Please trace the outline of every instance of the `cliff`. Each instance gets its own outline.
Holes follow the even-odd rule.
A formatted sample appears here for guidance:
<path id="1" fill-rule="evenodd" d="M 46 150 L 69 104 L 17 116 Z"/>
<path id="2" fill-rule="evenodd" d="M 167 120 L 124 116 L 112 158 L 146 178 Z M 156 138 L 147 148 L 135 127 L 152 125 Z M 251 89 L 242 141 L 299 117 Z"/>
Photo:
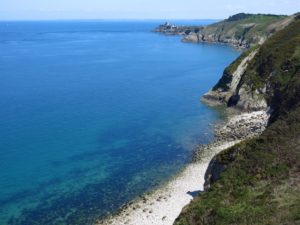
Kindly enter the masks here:
<path id="1" fill-rule="evenodd" d="M 288 26 L 276 32 L 261 45 L 248 51 L 243 54 L 225 70 L 222 77 L 215 87 L 206 95 L 205 100 L 223 102 L 230 106 L 234 106 L 246 110 L 255 110 L 259 108 L 270 108 L 271 117 L 267 129 L 258 137 L 240 143 L 220 153 L 212 160 L 206 173 L 205 192 L 193 200 L 191 204 L 184 209 L 175 224 L 179 225 L 230 224 L 300 224 L 300 149 L 299 145 L 300 135 L 300 15 L 296 14 Z"/>
<path id="2" fill-rule="evenodd" d="M 291 22 L 291 24 L 284 29 L 277 32 L 265 42 L 262 46 L 258 45 L 244 52 L 240 57 L 224 70 L 223 75 L 217 84 L 207 93 L 203 96 L 203 100 L 207 102 L 223 103 L 231 107 L 233 106 L 243 111 L 262 110 L 269 108 L 275 110 L 277 101 L 280 96 L 281 91 L 286 85 L 296 69 L 297 65 L 296 61 L 298 56 L 298 37 L 299 27 L 298 20 L 293 15 Z"/>
<path id="3" fill-rule="evenodd" d="M 248 110 L 259 110 L 267 108 L 267 104 L 265 98 L 259 98 L 259 93 L 265 90 L 253 91 L 247 91 L 249 89 L 242 85 L 242 78 L 245 74 L 248 67 L 249 63 L 254 57 L 257 54 L 258 50 L 257 48 L 253 48 L 243 53 L 236 61 L 234 61 L 231 65 L 225 69 L 223 74 L 221 78 L 217 84 L 207 93 L 202 97 L 202 101 L 209 103 L 218 103 L 225 104 L 229 106 L 233 106 L 234 105 L 245 111 Z M 235 104 L 233 103 L 235 99 Z"/>
<path id="4" fill-rule="evenodd" d="M 183 38 L 183 41 L 188 42 L 204 42 L 219 43 L 230 44 L 240 48 L 248 48 L 256 44 L 261 44 L 269 37 L 274 33 L 289 24 L 293 17 L 275 15 L 255 14 L 250 14 L 240 13 L 220 22 L 207 26 L 197 32 L 191 32 Z"/>

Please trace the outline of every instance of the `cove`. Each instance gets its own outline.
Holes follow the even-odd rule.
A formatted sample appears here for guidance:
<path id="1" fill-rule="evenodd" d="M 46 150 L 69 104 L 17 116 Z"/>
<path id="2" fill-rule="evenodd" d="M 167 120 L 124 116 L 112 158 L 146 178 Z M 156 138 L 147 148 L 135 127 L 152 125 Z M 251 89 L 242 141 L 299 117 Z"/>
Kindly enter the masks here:
<path id="1" fill-rule="evenodd" d="M 193 148 L 198 144 L 210 142 L 212 135 L 211 124 L 222 119 L 222 115 L 217 111 L 202 104 L 199 99 L 219 78 L 226 66 L 240 54 L 230 47 L 210 44 L 191 44 L 181 43 L 179 36 L 164 36 L 150 31 L 164 21 L 64 21 L 46 22 L 0 22 L 0 144 L 0 224 L 92 224 L 97 218 L 113 212 L 121 206 L 137 196 L 158 186 L 175 174 L 190 161 Z M 177 24 L 205 24 L 210 21 L 171 21 Z"/>

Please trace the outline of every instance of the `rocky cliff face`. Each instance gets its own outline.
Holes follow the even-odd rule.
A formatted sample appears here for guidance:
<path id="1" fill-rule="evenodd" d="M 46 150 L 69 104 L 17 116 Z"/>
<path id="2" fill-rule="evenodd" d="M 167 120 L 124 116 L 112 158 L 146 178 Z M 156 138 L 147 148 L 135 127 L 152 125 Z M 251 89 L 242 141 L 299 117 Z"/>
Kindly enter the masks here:
<path id="1" fill-rule="evenodd" d="M 250 63 L 258 52 L 257 48 L 249 50 L 240 56 L 235 62 L 225 69 L 223 75 L 217 84 L 207 93 L 202 97 L 203 101 L 210 103 L 218 103 L 225 104 L 228 106 L 234 106 L 239 109 L 243 111 L 266 110 L 268 106 L 267 102 L 263 95 L 265 94 L 267 88 L 260 88 L 253 90 L 246 84 L 242 82 L 242 78 L 244 75 Z"/>
<path id="2" fill-rule="evenodd" d="M 220 22 L 207 26 L 197 32 L 191 32 L 186 36 L 183 39 L 184 42 L 201 42 L 220 43 L 229 44 L 234 46 L 238 48 L 248 48 L 253 45 L 257 44 L 261 44 L 270 36 L 277 31 L 283 28 L 289 24 L 292 19 L 291 17 L 273 15 L 253 14 L 248 14 L 240 13 Z"/>
<path id="3" fill-rule="evenodd" d="M 232 142 L 233 141 L 237 143 L 249 139 L 257 137 L 262 134 L 266 127 L 267 127 L 269 116 L 265 111 L 260 111 L 258 112 L 244 113 L 240 115 L 236 115 L 231 118 L 225 125 L 216 129 L 215 132 L 214 142 L 208 145 L 199 146 L 197 150 L 194 153 L 193 161 L 201 161 L 205 152 L 210 151 L 216 146 L 220 146 L 224 143 Z M 205 179 L 204 190 L 207 191 L 211 186 L 214 183 L 220 179 L 222 172 L 226 170 L 227 166 L 234 160 L 236 156 L 236 152 L 232 151 L 226 151 L 222 153 L 222 157 L 217 154 L 210 162 L 205 174 Z"/>
<path id="4" fill-rule="evenodd" d="M 289 112 L 300 108 L 300 18 L 300 14 L 295 16 L 292 24 L 284 30 L 278 33 L 261 47 L 249 50 L 243 54 L 225 70 L 223 76 L 213 89 L 202 97 L 207 101 L 214 101 L 222 103 L 226 103 L 230 106 L 233 105 L 243 110 L 247 109 L 250 110 L 265 109 L 269 106 L 273 107 L 270 123 L 274 122 L 279 118 L 284 118 Z M 229 149 L 214 157 L 210 163 L 205 176 L 205 190 L 209 189 L 213 183 L 217 182 L 230 163 L 234 161 L 237 155 L 239 147 Z M 256 76 L 260 75 L 260 80 L 263 75 L 252 69 L 258 64 L 259 72 L 264 73 L 268 70 L 267 78 L 263 79 L 264 85 L 260 84 L 261 88 L 253 89 L 253 80 L 249 82 L 250 78 L 248 74 L 252 74 L 252 79 Z M 267 57 L 268 64 L 266 65 L 266 60 L 262 60 L 262 57 Z M 275 47 L 275 52 L 271 47 Z M 281 79 L 285 76 L 285 80 Z M 277 80 L 279 76 L 281 80 Z"/>
<path id="5" fill-rule="evenodd" d="M 184 209 L 176 221 L 175 225 L 196 225 L 219 224 L 225 225 L 236 224 L 244 225 L 253 224 L 299 224 L 300 196 L 300 149 L 299 145 L 300 135 L 300 14 L 298 14 L 286 28 L 277 32 L 260 46 L 245 53 L 226 69 L 223 76 L 215 87 L 206 95 L 208 100 L 215 102 L 222 102 L 245 109 L 250 108 L 255 109 L 262 106 L 256 102 L 262 101 L 266 106 L 271 108 L 271 117 L 266 130 L 259 136 L 240 143 L 218 154 L 211 162 L 206 174 L 206 192 L 191 202 L 189 206 Z"/>
<path id="6" fill-rule="evenodd" d="M 299 20 L 296 16 L 288 17 L 293 18 L 289 23 L 288 29 L 278 31 L 262 45 L 258 45 L 246 51 L 228 67 L 224 71 L 223 75 L 217 84 L 207 93 L 203 97 L 203 101 L 211 103 L 220 103 L 225 104 L 230 107 L 235 107 L 243 111 L 250 111 L 265 110 L 269 108 L 274 109 L 276 108 L 276 102 L 280 95 L 280 89 L 284 87 L 294 71 L 298 65 L 296 64 L 291 65 L 298 53 L 296 42 L 297 42 L 297 33 L 300 29 L 297 24 Z M 274 47 L 272 46 L 284 46 L 291 51 L 286 51 L 282 48 Z M 296 36 L 289 36 L 293 34 Z M 294 47 L 290 46 L 294 44 Z"/>
<path id="7" fill-rule="evenodd" d="M 295 21 L 299 15 L 297 14 L 290 16 L 263 15 L 245 14 L 241 13 L 230 17 L 226 20 L 204 27 L 192 27 L 175 26 L 167 23 L 158 27 L 155 31 L 167 34 L 180 34 L 185 35 L 182 41 L 191 42 L 211 42 L 231 44 L 237 47 L 248 48 L 239 58 L 226 68 L 219 82 L 206 94 L 202 98 L 204 102 L 226 104 L 227 106 L 234 107 L 243 111 L 266 110 L 270 107 L 272 108 L 273 103 L 278 95 L 278 88 L 282 84 L 278 81 L 286 71 L 292 58 L 292 55 L 287 55 L 288 59 L 284 62 L 279 62 L 284 64 L 279 68 L 273 63 L 278 59 L 283 57 L 275 51 L 270 52 L 271 47 L 259 47 L 270 45 L 271 41 L 265 45 L 261 45 L 273 35 L 278 35 L 277 33 Z M 259 64 L 262 60 L 267 62 Z M 290 39 L 284 36 L 280 38 Z M 295 30 L 300 29 L 296 26 Z M 268 68 L 274 68 L 272 71 Z M 287 40 L 283 43 L 287 44 Z"/>

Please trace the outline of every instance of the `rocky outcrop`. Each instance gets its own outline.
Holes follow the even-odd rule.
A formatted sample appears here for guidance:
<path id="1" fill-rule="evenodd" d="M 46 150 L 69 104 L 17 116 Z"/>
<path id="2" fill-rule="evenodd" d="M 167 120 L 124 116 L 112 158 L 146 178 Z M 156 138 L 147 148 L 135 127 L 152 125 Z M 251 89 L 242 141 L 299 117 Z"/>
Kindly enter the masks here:
<path id="1" fill-rule="evenodd" d="M 211 90 L 202 97 L 203 102 L 218 104 L 225 104 L 228 106 L 235 106 L 239 109 L 243 111 L 262 110 L 266 110 L 268 106 L 266 100 L 263 96 L 266 90 L 265 88 L 261 89 L 253 90 L 245 84 L 242 83 L 242 78 L 249 64 L 254 57 L 257 53 L 259 49 L 253 49 L 243 54 L 232 64 L 227 68 L 225 70 L 222 77 L 212 90 Z"/>
<path id="2" fill-rule="evenodd" d="M 289 24 L 293 20 L 293 16 L 289 17 L 285 16 L 272 15 L 256 14 L 247 14 L 241 13 L 236 15 L 232 16 L 227 19 L 211 25 L 205 27 L 197 32 L 191 32 L 183 38 L 183 42 L 198 42 L 221 43 L 228 44 L 232 45 L 237 48 L 248 48 L 252 46 L 252 45 L 261 44 L 270 36 L 277 31 L 283 28 Z"/>
<path id="3" fill-rule="evenodd" d="M 198 34 L 199 33 L 192 32 L 188 35 L 186 36 L 181 40 L 184 42 L 192 42 L 196 43 L 201 42 L 200 37 Z"/>
<path id="4" fill-rule="evenodd" d="M 178 26 L 167 22 L 154 29 L 154 32 L 162 33 L 166 35 L 183 35 L 182 42 L 189 42 L 198 43 L 202 42 L 217 43 L 228 44 L 238 48 L 248 48 L 254 45 L 264 43 L 265 40 L 277 31 L 282 29 L 288 25 L 294 19 L 295 15 L 289 17 L 287 16 L 270 15 L 260 14 L 249 14 L 241 13 L 230 17 L 228 19 L 206 26 Z"/>
<path id="5" fill-rule="evenodd" d="M 234 106 L 238 109 L 242 110 L 243 111 L 250 111 L 267 110 L 268 106 L 267 100 L 265 95 L 266 93 L 266 87 L 261 89 L 251 90 L 249 86 L 246 84 L 242 84 L 242 86 L 238 89 L 236 93 L 232 95 L 227 104 L 229 107 Z"/>
<path id="6" fill-rule="evenodd" d="M 211 144 L 199 147 L 194 157 L 194 161 L 201 160 L 202 156 L 202 152 L 205 152 L 205 148 L 210 148 L 216 145 L 220 145 L 220 143 L 229 142 L 233 141 L 238 142 L 251 138 L 259 136 L 266 129 L 268 122 L 269 114 L 264 111 L 260 111 L 256 112 L 248 113 L 236 116 L 231 119 L 223 126 L 221 126 L 215 130 L 215 141 Z M 229 149 L 214 157 L 209 164 L 209 165 L 205 174 L 205 181 L 204 188 L 205 190 L 209 189 L 212 184 L 218 180 L 219 180 L 222 173 L 227 167 L 230 162 L 234 161 L 235 157 L 237 153 L 235 150 L 239 148 Z"/>
<path id="7" fill-rule="evenodd" d="M 267 128 L 255 138 L 251 138 L 224 150 L 216 155 L 210 163 L 205 176 L 205 189 L 210 191 L 204 192 L 184 209 L 174 224 L 180 225 L 185 224 L 193 225 L 220 224 L 228 225 L 233 224 L 297 224 L 299 212 L 299 165 L 300 103 L 300 14 L 296 14 L 293 21 L 285 28 L 277 32 L 269 38 L 257 49 L 245 53 L 227 68 L 219 82 L 211 91 L 205 100 L 213 102 L 225 103 L 229 106 L 255 109 L 267 106 L 271 108 Z M 244 64 L 245 68 L 242 72 L 237 85 L 233 80 L 233 76 Z M 251 127 L 249 132 L 238 129 L 238 135 L 246 135 L 261 125 Z M 233 133 L 232 138 L 237 134 L 230 124 L 228 133 Z M 227 98 L 219 94 L 230 93 Z M 197 153 L 200 160 L 203 153 Z M 254 54 L 253 58 L 249 59 L 250 54 Z M 236 87 L 233 94 L 232 87 Z M 250 121 L 245 118 L 246 123 Z M 223 133 L 222 129 L 219 133 Z"/>
<path id="8" fill-rule="evenodd" d="M 243 110 L 256 110 L 265 109 L 270 106 L 274 109 L 270 111 L 270 120 L 266 114 L 259 114 L 259 112 L 253 112 L 256 117 L 250 118 L 243 118 L 239 120 L 231 121 L 221 128 L 215 131 L 216 140 L 219 142 L 226 141 L 232 141 L 252 138 L 261 134 L 267 126 L 267 122 L 271 123 L 280 117 L 276 114 L 283 116 L 288 112 L 299 107 L 299 101 L 300 85 L 299 81 L 300 69 L 297 67 L 300 55 L 296 47 L 299 42 L 299 35 L 300 15 L 296 14 L 294 22 L 287 28 L 279 32 L 275 35 L 262 46 L 244 53 L 233 63 L 225 70 L 223 75 L 219 82 L 203 97 L 205 101 L 214 102 L 225 103 L 229 106 L 233 106 Z M 240 149 L 238 144 L 234 148 L 230 148 L 216 155 L 211 161 L 205 175 L 205 190 L 209 189 L 211 185 L 221 179 L 221 175 L 235 159 Z M 274 50 L 274 46 L 280 46 L 283 51 Z M 282 76 L 286 76 L 286 80 L 282 80 Z"/>
<path id="9" fill-rule="evenodd" d="M 155 27 L 154 32 L 166 34 L 164 35 L 186 35 L 186 36 L 192 33 L 197 33 L 205 27 L 201 26 L 177 26 L 172 24 L 168 22 L 164 23 L 166 24 L 159 25 L 156 29 Z"/>
<path id="10" fill-rule="evenodd" d="M 244 113 L 240 115 L 236 115 L 232 116 L 230 120 L 224 124 L 218 125 L 220 126 L 215 127 L 214 134 L 214 140 L 211 144 L 201 145 L 194 151 L 193 157 L 193 161 L 197 161 L 203 159 L 203 153 L 207 152 L 211 149 L 215 148 L 216 146 L 220 146 L 224 143 L 234 142 L 252 138 L 259 135 L 264 131 L 268 124 L 269 114 L 265 111 L 259 111 L 255 112 L 249 113 Z"/>
<path id="11" fill-rule="evenodd" d="M 292 16 L 292 21 L 287 22 L 287 20 L 281 21 L 281 25 L 290 24 L 287 28 L 279 31 L 267 40 L 264 44 L 255 46 L 244 52 L 241 56 L 225 69 L 223 75 L 216 85 L 207 93 L 203 96 L 202 100 L 210 104 L 225 104 L 229 107 L 234 107 L 243 111 L 254 111 L 271 109 L 276 110 L 279 101 L 283 101 L 282 92 L 286 87 L 288 81 L 298 69 L 298 61 L 299 51 L 297 45 L 299 28 L 298 24 L 300 23 L 296 15 Z M 280 50 L 272 46 L 281 46 Z M 290 49 L 288 52 L 286 49 Z"/>
<path id="12" fill-rule="evenodd" d="M 230 37 L 225 34 L 219 33 L 217 31 L 212 33 L 206 31 L 207 27 L 206 29 L 202 29 L 199 33 L 192 32 L 184 37 L 182 40 L 184 42 L 192 42 L 197 43 L 201 42 L 216 43 L 228 44 L 233 46 L 237 48 L 248 48 L 254 43 L 263 43 L 263 41 L 267 38 L 265 37 L 259 37 L 255 38 L 255 41 L 251 42 L 243 36 L 238 38 L 234 35 Z M 246 26 L 245 25 L 244 29 L 252 29 L 250 28 L 255 25 L 251 24 L 250 24 Z"/>
<path id="13" fill-rule="evenodd" d="M 217 157 L 214 157 L 209 164 L 209 165 L 206 171 L 205 176 L 204 190 L 207 191 L 211 186 L 214 183 L 218 180 L 219 180 L 222 173 L 226 168 L 227 164 L 224 164 L 218 160 L 217 161 Z"/>
<path id="14" fill-rule="evenodd" d="M 201 42 L 216 43 L 228 44 L 233 46 L 236 48 L 248 48 L 250 47 L 250 43 L 246 40 L 241 39 L 237 39 L 233 37 L 229 38 L 223 38 L 219 35 L 215 34 L 209 34 L 207 35 L 204 33 L 205 31 L 197 33 L 195 33 L 193 32 L 186 36 L 181 40 L 184 42 L 190 42 L 197 43 Z M 260 38 L 262 39 L 258 42 L 262 42 L 264 39 L 265 38 Z"/>

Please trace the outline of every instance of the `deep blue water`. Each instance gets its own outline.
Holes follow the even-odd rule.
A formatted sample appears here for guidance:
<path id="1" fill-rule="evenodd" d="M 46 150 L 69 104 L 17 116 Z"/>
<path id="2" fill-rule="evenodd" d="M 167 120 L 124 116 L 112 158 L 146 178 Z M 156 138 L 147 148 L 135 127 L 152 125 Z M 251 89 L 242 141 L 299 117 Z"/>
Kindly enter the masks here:
<path id="1" fill-rule="evenodd" d="M 0 22 L 0 194 L 0 224 L 90 224 L 98 217 L 114 211 L 124 203 L 142 193 L 158 185 L 181 169 L 190 159 L 192 151 L 196 144 L 208 142 L 212 136 L 209 124 L 217 121 L 222 117 L 219 112 L 200 103 L 199 98 L 205 92 L 217 81 L 226 65 L 240 54 L 229 47 L 205 44 L 185 44 L 180 42 L 180 36 L 165 36 L 150 32 L 155 27 L 164 21 L 67 21 L 43 22 Z M 176 21 L 177 24 L 204 24 L 209 21 Z"/>

